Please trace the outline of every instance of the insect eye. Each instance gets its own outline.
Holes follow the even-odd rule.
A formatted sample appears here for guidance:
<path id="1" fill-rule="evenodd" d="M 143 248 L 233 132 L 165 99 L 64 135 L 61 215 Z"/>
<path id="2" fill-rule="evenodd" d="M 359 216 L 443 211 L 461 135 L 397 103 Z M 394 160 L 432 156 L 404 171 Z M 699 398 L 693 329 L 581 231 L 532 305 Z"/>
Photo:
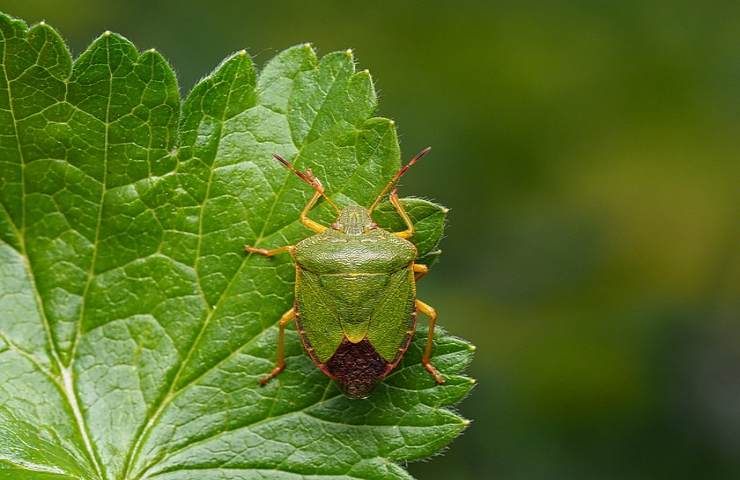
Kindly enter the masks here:
<path id="1" fill-rule="evenodd" d="M 331 227 L 336 230 L 341 230 L 341 225 L 337 222 L 336 222 L 332 224 Z"/>
<path id="2" fill-rule="evenodd" d="M 377 228 L 379 226 L 375 223 L 371 223 L 368 225 L 368 229 L 371 230 L 373 230 Z"/>

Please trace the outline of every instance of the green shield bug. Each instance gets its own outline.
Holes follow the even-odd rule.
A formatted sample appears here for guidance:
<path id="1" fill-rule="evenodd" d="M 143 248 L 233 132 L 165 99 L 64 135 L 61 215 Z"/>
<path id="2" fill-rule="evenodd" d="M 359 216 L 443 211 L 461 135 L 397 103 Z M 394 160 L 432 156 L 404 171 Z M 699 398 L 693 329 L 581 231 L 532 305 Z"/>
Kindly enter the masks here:
<path id="1" fill-rule="evenodd" d="M 337 382 L 346 395 L 355 398 L 366 398 L 376 383 L 384 378 L 397 366 L 407 349 L 415 332 L 417 311 L 429 317 L 429 332 L 421 363 L 439 385 L 445 380 L 430 362 L 437 313 L 433 308 L 416 298 L 416 282 L 429 271 L 427 266 L 415 263 L 417 252 L 415 245 L 408 240 L 413 235 L 414 225 L 398 199 L 395 184 L 411 166 L 431 150 L 427 147 L 400 169 L 385 187 L 369 208 L 355 205 L 339 209 L 326 194 L 321 183 L 308 168 L 304 173 L 278 155 L 274 157 L 316 191 L 300 214 L 300 221 L 315 234 L 295 244 L 269 250 L 246 245 L 246 252 L 270 257 L 282 253 L 290 253 L 296 269 L 294 305 L 280 318 L 276 366 L 259 382 L 264 385 L 284 370 L 284 329 L 294 320 L 304 348 L 314 363 L 327 375 Z M 406 225 L 406 231 L 390 232 L 380 228 L 372 220 L 372 211 L 391 189 L 389 200 Z M 338 212 L 336 220 L 329 228 L 307 217 L 309 212 L 322 197 Z"/>

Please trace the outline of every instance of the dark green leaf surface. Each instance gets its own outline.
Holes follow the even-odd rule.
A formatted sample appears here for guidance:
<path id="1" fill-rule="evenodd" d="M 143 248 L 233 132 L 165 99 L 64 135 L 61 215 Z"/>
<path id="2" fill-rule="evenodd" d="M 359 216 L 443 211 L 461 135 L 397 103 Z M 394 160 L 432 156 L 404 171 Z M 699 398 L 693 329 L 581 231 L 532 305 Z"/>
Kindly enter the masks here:
<path id="1" fill-rule="evenodd" d="M 431 266 L 437 261 L 441 253 L 438 247 L 443 235 L 447 213 L 447 209 L 426 200 L 415 198 L 407 198 L 400 201 L 414 223 L 415 232 L 410 240 L 416 244 L 418 251 L 418 257 L 417 262 Z M 391 231 L 401 231 L 406 228 L 402 220 L 388 201 L 379 205 L 374 214 L 374 218 L 381 227 Z"/>
<path id="2" fill-rule="evenodd" d="M 304 354 L 294 331 L 288 331 L 286 372 L 262 389 L 257 381 L 274 363 L 277 318 L 292 305 L 293 268 L 288 259 L 244 255 L 243 243 L 272 247 L 296 242 L 311 233 L 296 220 L 311 191 L 270 157 L 273 151 L 316 173 L 336 203 L 369 205 L 399 166 L 399 147 L 393 122 L 372 116 L 377 102 L 369 72 L 356 72 L 351 52 L 331 53 L 318 60 L 308 44 L 287 49 L 269 62 L 258 76 L 246 52 L 235 53 L 195 87 L 181 104 L 173 69 L 154 50 L 141 53 L 123 37 L 105 32 L 74 62 L 57 32 L 42 23 L 29 29 L 23 22 L 0 15 L 0 410 L 0 479 L 183 479 L 410 478 L 398 463 L 431 455 L 449 443 L 468 423 L 445 407 L 462 400 L 473 384 L 462 372 L 472 357 L 470 344 L 439 332 L 434 360 L 449 382 L 437 387 L 421 366 L 422 327 L 400 368 L 366 401 L 347 400 Z M 404 199 L 419 228 L 414 238 L 422 259 L 432 260 L 442 235 L 446 210 L 425 200 Z M 386 203 L 377 210 L 381 226 L 402 228 Z M 321 204 L 312 215 L 324 221 L 331 220 L 331 210 Z"/>

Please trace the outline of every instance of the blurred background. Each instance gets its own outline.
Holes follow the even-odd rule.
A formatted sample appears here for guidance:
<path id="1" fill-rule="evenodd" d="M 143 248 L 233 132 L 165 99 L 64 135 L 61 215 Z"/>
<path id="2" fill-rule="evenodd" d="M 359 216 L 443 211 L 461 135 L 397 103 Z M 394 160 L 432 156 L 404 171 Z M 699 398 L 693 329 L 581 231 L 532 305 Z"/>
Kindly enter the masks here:
<path id="1" fill-rule="evenodd" d="M 418 479 L 740 479 L 740 4 L 736 2 L 565 1 L 283 2 L 122 1 L 117 3 L 90 0 L 0 1 L 0 9 L 34 23 L 43 19 L 61 31 L 75 55 L 107 28 L 129 37 L 141 49 L 156 47 L 175 66 L 183 95 L 229 53 L 245 47 L 260 66 L 284 47 L 310 40 L 321 54 L 352 46 L 362 68 L 370 68 L 380 94 L 380 114 L 397 120 L 405 159 L 430 143 L 435 151 L 404 180 L 403 193 L 431 198 L 452 208 L 443 259 L 420 286 L 420 296 L 438 308 L 441 322 L 451 333 L 473 340 L 479 349 L 471 370 L 481 383 L 459 409 L 475 423 L 441 458 L 408 465 Z"/>

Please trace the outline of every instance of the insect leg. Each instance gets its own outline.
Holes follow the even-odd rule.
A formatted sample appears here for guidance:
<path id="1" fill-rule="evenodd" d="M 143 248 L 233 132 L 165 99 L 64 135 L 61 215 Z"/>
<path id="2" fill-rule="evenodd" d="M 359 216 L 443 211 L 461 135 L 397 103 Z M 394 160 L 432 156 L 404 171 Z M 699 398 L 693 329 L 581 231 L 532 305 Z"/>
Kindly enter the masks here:
<path id="1" fill-rule="evenodd" d="M 395 232 L 394 235 L 406 239 L 410 238 L 414 232 L 414 227 L 413 223 L 405 210 L 399 200 L 396 188 L 391 193 L 389 199 L 391 203 L 395 208 L 400 217 L 402 218 L 408 229 L 400 232 Z"/>
<path id="2" fill-rule="evenodd" d="M 317 189 L 307 204 L 302 211 L 300 215 L 300 221 L 307 227 L 315 232 L 320 233 L 326 230 L 328 228 L 314 221 L 307 216 L 308 213 L 322 196 L 323 192 Z"/>
<path id="3" fill-rule="evenodd" d="M 325 195 L 324 189 L 322 183 L 314 175 L 310 168 L 305 171 L 301 171 L 295 168 L 295 166 L 277 154 L 272 155 L 277 160 L 315 190 L 315 193 L 304 208 L 300 215 L 301 222 L 307 227 L 315 232 L 320 233 L 328 228 L 308 218 L 307 214 L 316 203 L 322 196 L 339 214 L 339 209 L 329 197 Z"/>
<path id="4" fill-rule="evenodd" d="M 414 263 L 412 269 L 413 267 L 413 271 L 416 275 L 415 276 L 415 281 L 418 281 L 423 277 L 429 272 L 429 267 L 426 265 L 422 264 L 418 264 Z"/>
<path id="5" fill-rule="evenodd" d="M 444 378 L 430 362 L 430 359 L 433 346 L 433 337 L 437 314 L 435 309 L 427 304 L 417 299 L 415 302 L 417 311 L 423 313 L 429 317 L 429 327 L 427 343 L 422 358 L 422 363 L 425 368 L 434 378 L 437 383 L 441 384 L 445 382 Z"/>
<path id="6" fill-rule="evenodd" d="M 270 250 L 255 247 L 247 245 L 245 245 L 244 248 L 246 252 L 250 253 L 254 253 L 265 256 L 270 257 L 282 253 L 287 252 L 293 255 L 295 250 L 295 246 L 291 245 L 285 246 Z"/>
<path id="7" fill-rule="evenodd" d="M 290 308 L 281 318 L 279 322 L 279 328 L 276 365 L 269 374 L 260 380 L 260 384 L 263 386 L 273 378 L 283 371 L 285 367 L 284 352 L 284 333 L 286 325 L 295 319 L 296 315 L 295 308 Z"/>

